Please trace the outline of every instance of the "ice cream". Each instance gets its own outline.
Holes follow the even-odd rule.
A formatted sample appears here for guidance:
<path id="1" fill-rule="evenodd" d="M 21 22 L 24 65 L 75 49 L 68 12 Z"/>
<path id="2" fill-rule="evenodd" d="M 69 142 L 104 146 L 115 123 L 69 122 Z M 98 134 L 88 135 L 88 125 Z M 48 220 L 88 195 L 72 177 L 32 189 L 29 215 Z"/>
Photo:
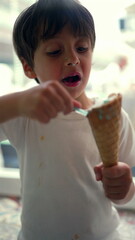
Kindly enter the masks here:
<path id="1" fill-rule="evenodd" d="M 101 101 L 97 101 L 90 111 L 88 113 L 87 117 L 91 126 L 93 134 L 101 156 L 101 158 L 105 167 L 109 167 L 114 165 L 117 164 L 118 160 L 119 144 L 119 139 L 120 135 L 119 134 L 120 130 L 120 126 L 121 104 L 122 98 L 121 94 L 113 94 L 110 96 L 105 100 Z"/>

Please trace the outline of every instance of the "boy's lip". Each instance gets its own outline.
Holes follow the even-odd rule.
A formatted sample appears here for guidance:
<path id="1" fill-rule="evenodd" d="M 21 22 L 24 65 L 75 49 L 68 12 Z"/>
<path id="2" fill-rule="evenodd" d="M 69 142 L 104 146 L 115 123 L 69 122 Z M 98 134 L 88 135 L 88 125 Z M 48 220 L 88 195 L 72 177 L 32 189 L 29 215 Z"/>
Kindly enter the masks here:
<path id="1" fill-rule="evenodd" d="M 77 72 L 73 72 L 75 73 L 71 73 L 66 76 L 61 80 L 64 85 L 68 87 L 75 87 L 79 85 L 81 80 L 81 74 Z"/>
<path id="2" fill-rule="evenodd" d="M 73 77 L 78 75 L 81 79 L 81 74 L 78 72 L 72 72 L 67 75 L 65 76 L 64 77 L 63 79 L 70 77 L 72 77 L 73 75 Z"/>

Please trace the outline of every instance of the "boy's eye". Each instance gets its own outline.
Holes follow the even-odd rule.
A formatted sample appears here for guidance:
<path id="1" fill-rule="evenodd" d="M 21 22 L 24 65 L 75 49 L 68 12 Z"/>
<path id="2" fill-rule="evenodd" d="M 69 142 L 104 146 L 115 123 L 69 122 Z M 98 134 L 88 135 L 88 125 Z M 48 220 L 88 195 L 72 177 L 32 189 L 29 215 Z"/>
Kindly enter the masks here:
<path id="1" fill-rule="evenodd" d="M 87 51 L 88 49 L 88 47 L 78 47 L 77 50 L 78 52 L 83 53 Z"/>
<path id="2" fill-rule="evenodd" d="M 61 50 L 57 50 L 53 51 L 47 52 L 47 55 L 52 56 L 56 56 L 60 54 L 61 52 Z"/>

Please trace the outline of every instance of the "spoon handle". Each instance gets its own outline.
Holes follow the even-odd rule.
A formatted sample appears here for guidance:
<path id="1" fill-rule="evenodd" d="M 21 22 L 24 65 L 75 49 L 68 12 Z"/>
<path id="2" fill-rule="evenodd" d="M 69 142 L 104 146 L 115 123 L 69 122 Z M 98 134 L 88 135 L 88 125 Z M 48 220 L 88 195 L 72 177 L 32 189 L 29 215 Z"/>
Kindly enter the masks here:
<path id="1" fill-rule="evenodd" d="M 80 114 L 84 116 L 87 116 L 89 111 L 85 110 L 80 108 L 74 107 L 74 110 L 75 112 Z"/>

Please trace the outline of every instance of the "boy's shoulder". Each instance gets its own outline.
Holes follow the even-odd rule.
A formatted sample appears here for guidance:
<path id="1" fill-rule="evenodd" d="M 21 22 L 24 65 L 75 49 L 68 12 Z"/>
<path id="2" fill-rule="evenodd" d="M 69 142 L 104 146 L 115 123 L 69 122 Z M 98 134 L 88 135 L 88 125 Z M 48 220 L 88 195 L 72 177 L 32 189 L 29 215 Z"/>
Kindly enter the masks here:
<path id="1" fill-rule="evenodd" d="M 1 124 L 0 125 L 0 139 L 1 141 L 5 139 L 1 139 L 4 138 L 8 138 L 6 139 L 15 138 L 17 136 L 19 137 L 21 133 L 21 135 L 22 137 L 24 133 L 24 129 L 26 125 L 27 119 L 22 117 L 18 117 L 20 118 L 14 118 L 16 119 L 9 120 Z"/>

